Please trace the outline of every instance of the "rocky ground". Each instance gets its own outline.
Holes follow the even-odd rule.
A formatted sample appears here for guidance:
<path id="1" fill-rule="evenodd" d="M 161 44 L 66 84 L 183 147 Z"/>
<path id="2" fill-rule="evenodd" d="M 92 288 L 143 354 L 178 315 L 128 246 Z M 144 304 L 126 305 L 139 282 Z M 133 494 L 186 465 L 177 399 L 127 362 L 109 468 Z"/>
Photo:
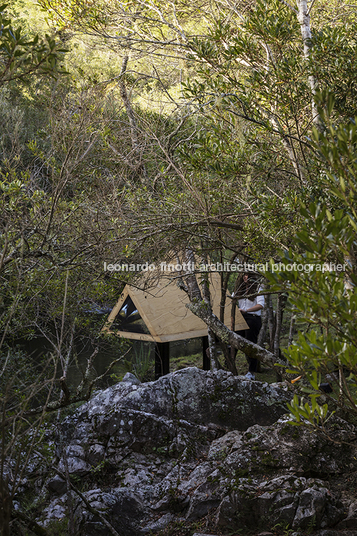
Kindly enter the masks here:
<path id="1" fill-rule="evenodd" d="M 225 371 L 207 372 L 194 368 L 187 368 L 168 375 L 154 382 L 141 384 L 133 375 L 127 374 L 122 382 L 99 393 L 63 423 L 61 439 L 54 439 L 64 447 L 58 450 L 51 469 L 43 468 L 37 482 L 38 492 L 46 506 L 37 522 L 49 528 L 61 523 L 72 514 L 77 536 L 99 536 L 111 534 L 126 536 L 157 535 L 168 536 L 191 536 L 195 533 L 216 535 L 282 534 L 332 536 L 357 534 L 357 499 L 354 494 L 357 477 L 357 430 L 351 425 L 335 422 L 330 429 L 331 441 L 305 428 L 291 426 L 286 415 L 286 402 L 292 399 L 288 385 L 251 382 Z M 68 474 L 74 484 L 70 493 L 68 487 Z"/>

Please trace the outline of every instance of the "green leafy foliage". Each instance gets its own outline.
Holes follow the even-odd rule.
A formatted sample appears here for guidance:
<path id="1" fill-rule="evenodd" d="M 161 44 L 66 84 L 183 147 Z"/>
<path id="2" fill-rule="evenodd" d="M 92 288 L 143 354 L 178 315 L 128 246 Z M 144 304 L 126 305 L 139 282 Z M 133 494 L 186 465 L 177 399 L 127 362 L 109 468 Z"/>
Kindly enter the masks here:
<path id="1" fill-rule="evenodd" d="M 297 425 L 301 424 L 308 423 L 316 425 L 323 424 L 323 425 L 327 422 L 328 408 L 327 404 L 320 405 L 317 399 L 319 395 L 311 395 L 309 398 L 309 402 L 302 402 L 296 394 L 292 401 L 288 406 L 288 408 L 295 420 L 290 421 L 292 425 Z"/>
<path id="2" fill-rule="evenodd" d="M 0 8 L 0 87 L 5 84 L 13 80 L 19 80 L 26 81 L 30 75 L 34 73 L 55 76 L 64 72 L 60 66 L 60 62 L 66 50 L 49 35 L 41 38 L 38 34 L 31 38 L 26 35 L 21 27 L 14 27 L 11 17 L 6 15 L 6 9 L 9 4 L 2 4 Z"/>
<path id="3" fill-rule="evenodd" d="M 322 110 L 325 127 L 322 132 L 314 131 L 314 146 L 324 164 L 324 174 L 321 179 L 330 193 L 329 198 L 317 199 L 301 206 L 301 214 L 304 220 L 301 230 L 295 235 L 300 254 L 290 249 L 285 252 L 279 269 L 269 277 L 274 287 L 288 291 L 291 306 L 302 322 L 307 322 L 311 328 L 305 333 L 300 332 L 297 340 L 286 352 L 292 370 L 303 376 L 310 385 L 310 403 L 301 404 L 296 397 L 289 408 L 299 424 L 305 420 L 316 424 L 326 419 L 327 406 L 318 406 L 316 402 L 321 395 L 320 382 L 328 382 L 333 391 L 330 396 L 332 404 L 357 414 L 357 334 L 356 330 L 357 312 L 356 232 L 357 168 L 357 138 L 355 122 L 335 125 L 330 118 L 334 100 L 326 94 L 326 111 Z"/>

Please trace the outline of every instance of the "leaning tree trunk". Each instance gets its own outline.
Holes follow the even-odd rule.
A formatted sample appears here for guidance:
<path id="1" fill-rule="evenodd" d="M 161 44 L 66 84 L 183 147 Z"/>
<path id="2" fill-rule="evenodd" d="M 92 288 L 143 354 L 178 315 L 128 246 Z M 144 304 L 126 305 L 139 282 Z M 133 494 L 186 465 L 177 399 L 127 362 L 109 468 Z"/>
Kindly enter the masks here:
<path id="1" fill-rule="evenodd" d="M 244 352 L 248 357 L 257 359 L 270 368 L 275 370 L 277 363 L 285 366 L 285 364 L 280 358 L 276 358 L 273 353 L 247 340 L 228 328 L 214 314 L 210 306 L 202 298 L 195 274 L 191 274 L 185 278 L 187 285 L 185 289 L 189 296 L 190 302 L 187 306 L 193 313 L 204 321 L 208 327 L 218 338 L 227 344 Z M 193 260 L 189 258 L 187 260 Z"/>
<path id="2" fill-rule="evenodd" d="M 257 359 L 270 368 L 275 369 L 277 363 L 284 366 L 287 364 L 279 358 L 276 358 L 274 354 L 256 344 L 249 341 L 228 329 L 207 307 L 204 302 L 195 300 L 186 306 L 197 316 L 202 319 L 218 338 L 237 349 L 243 351 L 248 357 Z"/>

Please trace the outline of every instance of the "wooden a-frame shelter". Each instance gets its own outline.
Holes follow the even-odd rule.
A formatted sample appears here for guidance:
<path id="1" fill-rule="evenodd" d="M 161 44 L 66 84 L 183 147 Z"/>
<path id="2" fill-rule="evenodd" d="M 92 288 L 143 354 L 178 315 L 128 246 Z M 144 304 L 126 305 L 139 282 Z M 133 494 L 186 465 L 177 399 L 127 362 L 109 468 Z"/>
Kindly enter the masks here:
<path id="1" fill-rule="evenodd" d="M 206 355 L 206 349 L 208 345 L 207 336 L 207 325 L 186 307 L 189 302 L 188 295 L 177 287 L 175 279 L 171 277 L 160 277 L 155 282 L 156 286 L 144 290 L 130 285 L 126 285 L 118 301 L 112 310 L 102 331 L 128 339 L 153 342 L 156 344 L 155 377 L 169 373 L 169 343 L 173 341 L 201 337 L 203 344 L 203 368 L 207 371 L 210 367 L 209 360 Z M 210 278 L 210 288 L 212 303 L 212 308 L 215 315 L 219 317 L 220 305 L 220 277 L 218 273 L 211 273 Z M 235 331 L 248 329 L 247 324 L 237 308 L 235 322 Z M 230 318 L 231 302 L 229 301 L 225 316 L 225 323 L 230 325 Z"/>

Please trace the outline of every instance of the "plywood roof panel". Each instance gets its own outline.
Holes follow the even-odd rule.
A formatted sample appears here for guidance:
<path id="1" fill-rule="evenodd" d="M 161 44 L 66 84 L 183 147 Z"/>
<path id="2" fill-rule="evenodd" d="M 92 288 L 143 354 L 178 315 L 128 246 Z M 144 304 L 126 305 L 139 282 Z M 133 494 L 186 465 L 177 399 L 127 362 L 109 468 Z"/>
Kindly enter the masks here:
<path id="1" fill-rule="evenodd" d="M 188 296 L 178 287 L 174 278 L 163 277 L 157 280 L 156 288 L 143 290 L 127 285 L 109 316 L 104 330 L 130 339 L 145 340 L 153 340 L 157 342 L 164 342 L 204 336 L 207 335 L 207 325 L 186 307 L 189 302 Z M 120 310 L 127 296 L 131 298 L 151 335 L 146 335 L 119 330 L 115 330 L 112 324 Z M 220 288 L 220 277 L 218 273 L 212 273 L 210 277 L 210 289 L 213 306 L 213 311 L 219 318 Z M 237 308 L 235 330 L 242 330 L 248 328 L 247 324 Z M 225 323 L 230 323 L 231 302 L 228 300 L 225 317 Z"/>

